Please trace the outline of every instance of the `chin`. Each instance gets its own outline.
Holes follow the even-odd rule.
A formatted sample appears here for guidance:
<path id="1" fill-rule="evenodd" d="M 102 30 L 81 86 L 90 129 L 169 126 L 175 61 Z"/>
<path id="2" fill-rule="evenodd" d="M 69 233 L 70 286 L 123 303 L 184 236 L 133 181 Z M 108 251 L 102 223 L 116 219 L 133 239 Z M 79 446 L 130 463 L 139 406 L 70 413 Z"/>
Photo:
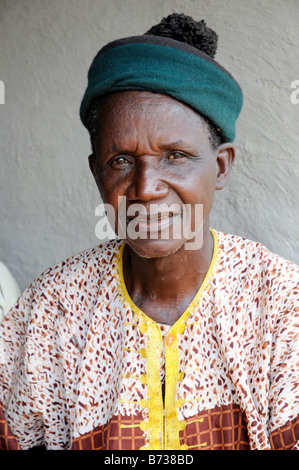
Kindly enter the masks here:
<path id="1" fill-rule="evenodd" d="M 174 254 L 180 250 L 183 249 L 185 241 L 183 240 L 143 240 L 139 239 L 135 240 L 127 239 L 126 242 L 127 244 L 139 257 L 149 259 L 159 258 L 163 258 Z"/>

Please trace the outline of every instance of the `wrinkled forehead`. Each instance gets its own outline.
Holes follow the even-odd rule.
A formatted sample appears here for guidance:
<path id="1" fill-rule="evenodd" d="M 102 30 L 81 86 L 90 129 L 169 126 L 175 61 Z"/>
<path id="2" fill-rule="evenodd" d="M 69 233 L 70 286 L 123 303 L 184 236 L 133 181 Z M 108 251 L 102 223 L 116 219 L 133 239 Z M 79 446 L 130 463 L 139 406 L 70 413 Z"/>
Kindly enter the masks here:
<path id="1" fill-rule="evenodd" d="M 201 115 L 190 107 L 169 96 L 150 92 L 127 91 L 110 94 L 102 98 L 99 104 L 96 143 L 101 145 L 101 150 L 115 149 L 122 150 L 127 149 L 142 148 L 146 149 L 147 145 L 162 149 L 171 148 L 193 148 L 198 147 L 198 140 L 208 143 L 209 135 L 208 125 Z"/>
<path id="2" fill-rule="evenodd" d="M 97 104 L 99 119 L 105 121 L 108 117 L 114 119 L 125 114 L 127 118 L 139 119 L 143 116 L 150 116 L 156 122 L 164 117 L 171 118 L 183 118 L 187 116 L 197 122 L 204 120 L 203 116 L 197 111 L 192 109 L 191 107 L 167 95 L 145 91 L 123 91 L 108 94 L 101 97 Z"/>

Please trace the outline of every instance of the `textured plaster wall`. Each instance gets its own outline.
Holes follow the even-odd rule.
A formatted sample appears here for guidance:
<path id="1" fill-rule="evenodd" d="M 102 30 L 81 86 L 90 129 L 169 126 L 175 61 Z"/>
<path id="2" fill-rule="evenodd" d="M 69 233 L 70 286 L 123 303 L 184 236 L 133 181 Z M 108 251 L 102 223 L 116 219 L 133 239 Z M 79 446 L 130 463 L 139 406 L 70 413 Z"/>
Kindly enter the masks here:
<path id="1" fill-rule="evenodd" d="M 17 280 L 22 290 L 47 267 L 73 254 L 98 243 L 95 233 L 96 218 L 94 212 L 100 200 L 96 187 L 88 168 L 89 138 L 78 117 L 78 109 L 86 83 L 87 68 L 98 49 L 108 41 L 124 36 L 142 33 L 170 12 L 184 12 L 198 19 L 204 18 L 219 34 L 219 48 L 217 58 L 238 80 L 243 88 L 245 99 L 244 108 L 237 127 L 237 159 L 232 176 L 227 187 L 216 195 L 212 224 L 217 229 L 239 234 L 266 244 L 272 251 L 299 263 L 298 240 L 299 233 L 298 212 L 298 132 L 299 106 L 291 103 L 291 83 L 299 77 L 299 0 L 142 0 L 0 0 L 0 79 L 5 85 L 5 104 L 0 104 L 0 141 L 1 151 L 0 188 L 0 258 L 9 268 Z"/>

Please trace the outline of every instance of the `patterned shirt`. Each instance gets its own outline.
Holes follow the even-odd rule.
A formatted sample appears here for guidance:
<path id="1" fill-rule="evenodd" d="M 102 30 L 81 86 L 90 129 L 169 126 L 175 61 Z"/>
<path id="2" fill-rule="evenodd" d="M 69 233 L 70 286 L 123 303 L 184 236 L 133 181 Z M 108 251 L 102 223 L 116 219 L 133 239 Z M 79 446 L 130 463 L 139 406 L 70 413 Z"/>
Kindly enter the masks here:
<path id="1" fill-rule="evenodd" d="M 47 270 L 27 289 L 2 323 L 0 339 L 0 447 L 25 449 L 44 444 L 49 449 L 151 450 L 258 449 L 295 449 L 299 447 L 299 267 L 269 252 L 262 244 L 212 230 L 214 241 L 214 251 L 210 267 L 204 281 L 192 302 L 173 326 L 162 325 L 153 321 L 133 303 L 125 286 L 122 267 L 123 243 L 115 240 L 83 252 Z"/>

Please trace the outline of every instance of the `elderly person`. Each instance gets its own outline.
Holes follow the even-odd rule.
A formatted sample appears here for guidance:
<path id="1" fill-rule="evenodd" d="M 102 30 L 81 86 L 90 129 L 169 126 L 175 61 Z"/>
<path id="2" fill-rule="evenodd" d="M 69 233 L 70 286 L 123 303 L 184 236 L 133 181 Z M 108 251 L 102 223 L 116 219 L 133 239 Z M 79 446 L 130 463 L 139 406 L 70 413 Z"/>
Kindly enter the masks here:
<path id="1" fill-rule="evenodd" d="M 47 270 L 28 288 L 2 325 L 1 345 L 5 358 L 0 370 L 0 397 L 2 404 L 2 447 L 26 449 L 43 445 L 48 449 L 152 450 L 251 449 L 289 449 L 298 447 L 299 429 L 298 314 L 299 310 L 298 267 L 271 253 L 261 244 L 210 229 L 209 220 L 215 191 L 224 188 L 234 161 L 235 123 L 242 106 L 242 92 L 234 78 L 213 59 L 217 45 L 217 35 L 202 22 L 197 23 L 187 16 L 174 14 L 165 19 L 145 35 L 118 40 L 104 47 L 95 58 L 89 71 L 88 84 L 81 106 L 81 119 L 90 132 L 92 147 L 89 164 L 104 203 L 114 210 L 116 233 L 122 232 L 124 240 L 113 240 L 79 254 Z M 120 200 L 124 205 L 126 216 L 119 224 Z M 190 231 L 183 230 L 186 206 Z M 202 208 L 200 220 L 196 216 L 196 208 Z M 134 215 L 134 205 L 143 209 Z M 137 230 L 128 230 L 133 221 Z"/>

